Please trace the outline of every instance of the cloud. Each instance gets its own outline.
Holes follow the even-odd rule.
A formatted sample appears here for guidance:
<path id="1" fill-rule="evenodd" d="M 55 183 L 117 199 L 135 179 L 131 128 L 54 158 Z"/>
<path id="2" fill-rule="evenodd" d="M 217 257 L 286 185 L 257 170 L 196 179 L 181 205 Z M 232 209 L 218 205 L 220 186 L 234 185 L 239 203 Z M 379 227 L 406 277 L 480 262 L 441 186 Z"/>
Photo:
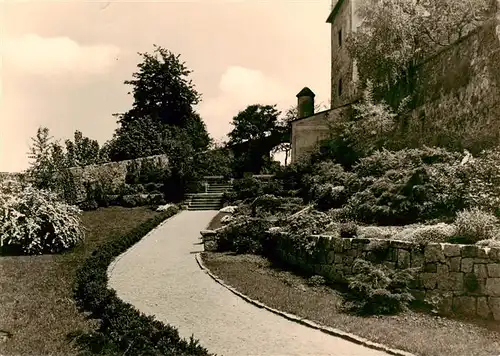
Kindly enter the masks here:
<path id="1" fill-rule="evenodd" d="M 233 117 L 240 111 L 253 104 L 277 104 L 280 106 L 293 103 L 295 98 L 287 87 L 274 78 L 267 75 L 259 70 L 237 66 L 229 66 L 221 76 L 219 83 L 219 95 L 207 98 L 200 104 L 198 110 L 205 121 L 209 132 L 217 140 L 222 140 L 231 129 L 230 123 Z"/>
<path id="2" fill-rule="evenodd" d="M 115 64 L 120 50 L 118 47 L 110 45 L 82 45 L 68 37 L 44 37 L 34 34 L 27 34 L 20 37 L 5 39 L 1 49 L 2 54 L 5 65 L 11 68 L 16 69 L 25 73 L 43 76 L 53 76 L 57 75 L 61 76 L 70 74 L 83 76 L 107 73 Z"/>

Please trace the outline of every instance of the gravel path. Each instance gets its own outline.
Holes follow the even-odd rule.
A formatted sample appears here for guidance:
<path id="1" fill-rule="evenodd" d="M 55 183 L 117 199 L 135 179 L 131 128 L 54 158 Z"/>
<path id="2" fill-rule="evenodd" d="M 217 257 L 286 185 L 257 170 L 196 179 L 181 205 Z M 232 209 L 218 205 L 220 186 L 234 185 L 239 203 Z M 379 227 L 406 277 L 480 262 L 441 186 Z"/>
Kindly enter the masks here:
<path id="1" fill-rule="evenodd" d="M 144 313 L 154 315 L 160 320 L 178 327 L 181 337 L 188 337 L 193 334 L 210 352 L 228 356 L 251 355 L 300 355 L 381 356 L 388 354 L 361 346 L 287 320 L 270 312 L 249 304 L 214 281 L 200 269 L 195 260 L 194 254 L 203 250 L 199 237 L 199 231 L 205 229 L 217 211 L 182 211 L 155 230 L 118 258 L 109 268 L 110 284 L 124 301 L 131 303 Z"/>

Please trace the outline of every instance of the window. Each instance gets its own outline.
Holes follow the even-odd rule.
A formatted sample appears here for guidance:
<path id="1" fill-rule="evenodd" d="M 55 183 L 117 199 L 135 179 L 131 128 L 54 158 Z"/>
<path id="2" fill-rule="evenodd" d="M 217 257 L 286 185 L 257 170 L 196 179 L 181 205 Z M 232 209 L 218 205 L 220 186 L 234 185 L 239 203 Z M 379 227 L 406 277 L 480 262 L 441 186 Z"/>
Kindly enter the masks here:
<path id="1" fill-rule="evenodd" d="M 343 39 L 342 34 L 342 30 L 341 28 L 338 32 L 338 46 L 341 47 L 342 47 L 342 41 Z"/>
<path id="2" fill-rule="evenodd" d="M 338 97 L 341 97 L 342 95 L 342 79 L 341 77 L 338 81 Z"/>

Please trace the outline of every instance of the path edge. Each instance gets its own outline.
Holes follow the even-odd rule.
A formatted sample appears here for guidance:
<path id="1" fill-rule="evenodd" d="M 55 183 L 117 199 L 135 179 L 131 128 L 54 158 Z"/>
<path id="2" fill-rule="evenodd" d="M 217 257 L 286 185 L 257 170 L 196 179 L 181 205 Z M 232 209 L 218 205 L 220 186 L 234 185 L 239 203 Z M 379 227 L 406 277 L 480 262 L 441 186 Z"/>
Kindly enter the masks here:
<path id="1" fill-rule="evenodd" d="M 240 292 L 233 287 L 227 284 L 221 279 L 211 272 L 204 264 L 201 257 L 201 253 L 196 253 L 195 256 L 196 261 L 199 267 L 215 281 L 227 289 L 247 302 L 260 308 L 265 309 L 275 314 L 297 323 L 320 331 L 327 334 L 344 339 L 351 342 L 395 356 L 417 356 L 417 355 L 401 350 L 391 348 L 385 345 L 373 342 L 364 338 L 338 329 L 322 325 L 304 318 L 272 308 L 261 302 L 253 299 Z"/>

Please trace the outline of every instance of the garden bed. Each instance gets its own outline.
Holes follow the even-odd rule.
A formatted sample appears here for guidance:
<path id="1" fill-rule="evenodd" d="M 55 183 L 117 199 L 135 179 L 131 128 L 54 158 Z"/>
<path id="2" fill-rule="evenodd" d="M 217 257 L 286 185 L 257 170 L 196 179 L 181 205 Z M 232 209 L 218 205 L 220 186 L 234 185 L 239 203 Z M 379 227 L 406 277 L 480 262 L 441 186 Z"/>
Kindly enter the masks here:
<path id="1" fill-rule="evenodd" d="M 448 354 L 456 356 L 464 355 L 486 356 L 497 355 L 500 348 L 500 323 L 479 322 L 475 323 L 438 317 L 421 312 L 411 311 L 394 316 L 362 317 L 345 313 L 339 309 L 344 299 L 340 293 L 326 286 L 309 286 L 304 278 L 273 266 L 267 259 L 254 255 L 235 255 L 231 253 L 212 253 L 204 252 L 202 256 L 204 263 L 211 271 L 230 285 L 251 298 L 258 300 L 271 307 L 332 327 L 361 336 L 375 342 L 423 356 L 435 356 Z"/>
<path id="2" fill-rule="evenodd" d="M 160 214 L 145 207 L 135 208 L 110 207 L 82 213 L 82 222 L 86 229 L 85 242 L 69 252 L 59 255 L 23 256 L 0 256 L 0 263 L 0 317 L 0 329 L 12 335 L 6 342 L 0 342 L 0 354 L 42 355 L 46 354 L 59 355 L 76 354 L 76 348 L 68 336 L 72 332 L 91 330 L 94 324 L 79 313 L 72 298 L 72 291 L 75 272 L 82 263 L 98 245 L 125 233 L 151 218 Z"/>

